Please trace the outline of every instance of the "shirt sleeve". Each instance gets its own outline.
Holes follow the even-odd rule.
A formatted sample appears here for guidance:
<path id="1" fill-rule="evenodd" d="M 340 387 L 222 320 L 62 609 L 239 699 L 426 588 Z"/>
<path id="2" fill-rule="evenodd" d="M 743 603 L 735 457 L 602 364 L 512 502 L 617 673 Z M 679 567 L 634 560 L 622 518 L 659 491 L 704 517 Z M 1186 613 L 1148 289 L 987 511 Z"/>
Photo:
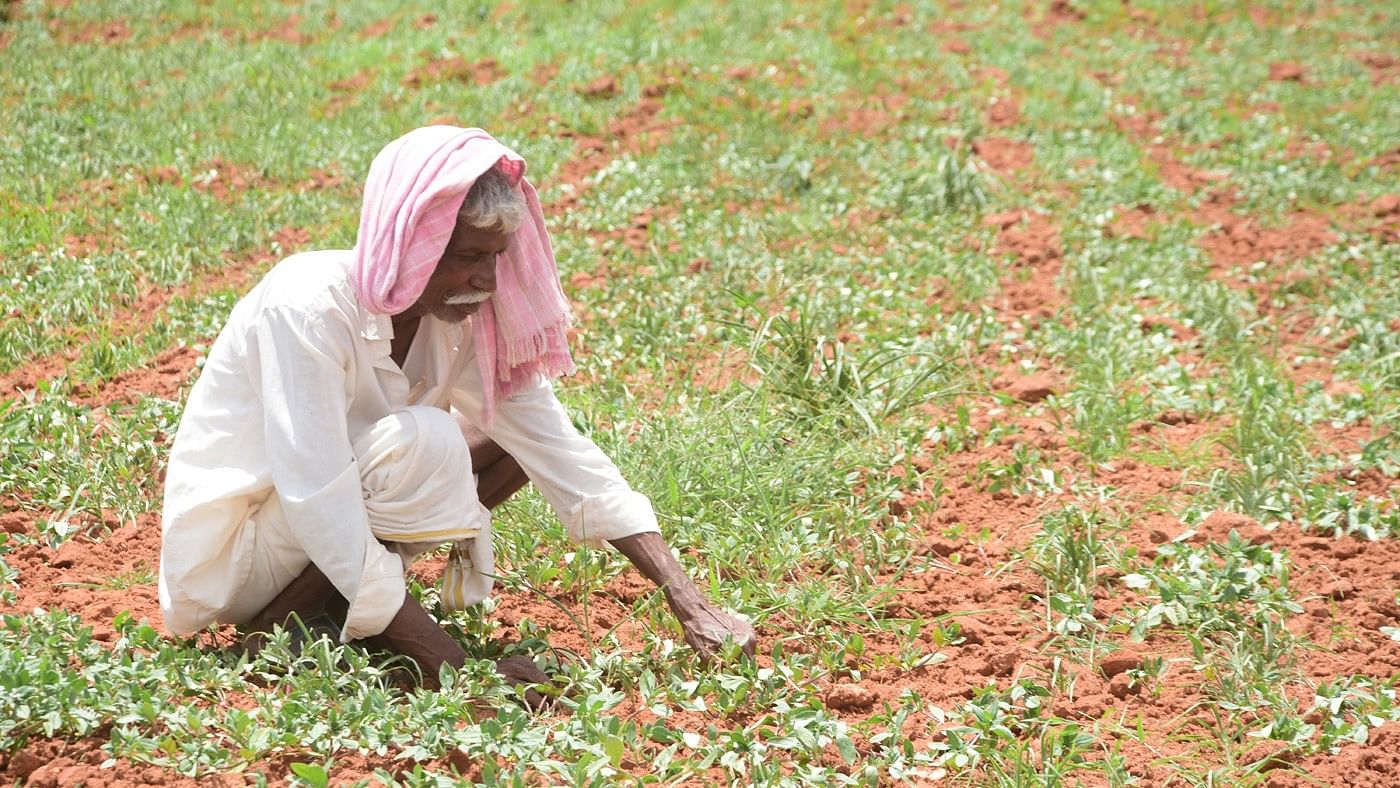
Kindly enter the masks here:
<path id="1" fill-rule="evenodd" d="M 600 548 L 608 541 L 640 533 L 660 531 L 649 498 L 631 489 L 615 465 L 593 441 L 579 433 L 572 423 L 549 381 L 539 376 L 533 384 L 510 398 L 498 398 L 491 426 L 483 426 L 480 372 L 474 359 L 467 363 L 452 392 L 452 406 L 514 457 L 562 521 L 571 541 Z"/>
<path id="2" fill-rule="evenodd" d="M 381 633 L 402 606 L 405 590 L 402 560 L 373 538 L 364 504 L 360 474 L 353 452 L 347 420 L 347 385 L 350 339 L 338 343 L 317 316 L 294 310 L 272 307 L 262 313 L 249 346 L 265 415 L 262 427 L 274 486 L 292 535 L 311 560 L 350 603 L 342 637 L 345 642 Z"/>

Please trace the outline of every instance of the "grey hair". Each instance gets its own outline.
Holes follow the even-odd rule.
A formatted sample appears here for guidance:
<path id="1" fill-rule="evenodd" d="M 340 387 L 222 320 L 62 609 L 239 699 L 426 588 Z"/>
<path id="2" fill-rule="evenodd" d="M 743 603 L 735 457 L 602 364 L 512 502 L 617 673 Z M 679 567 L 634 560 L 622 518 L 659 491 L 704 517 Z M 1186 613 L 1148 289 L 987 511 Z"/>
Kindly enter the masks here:
<path id="1" fill-rule="evenodd" d="M 469 226 L 506 233 L 514 233 L 524 221 L 526 204 L 522 193 L 512 185 L 508 176 L 498 168 L 493 167 L 478 178 L 468 192 L 459 211 L 459 219 L 466 222 Z"/>

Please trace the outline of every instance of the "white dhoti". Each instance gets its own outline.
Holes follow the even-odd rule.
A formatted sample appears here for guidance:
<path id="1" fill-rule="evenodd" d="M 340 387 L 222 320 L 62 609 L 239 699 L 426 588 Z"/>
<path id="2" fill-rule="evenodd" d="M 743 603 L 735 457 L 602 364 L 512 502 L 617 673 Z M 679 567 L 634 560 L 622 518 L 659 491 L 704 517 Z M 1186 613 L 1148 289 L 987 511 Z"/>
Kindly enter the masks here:
<path id="1" fill-rule="evenodd" d="M 409 406 L 383 418 L 352 440 L 369 524 L 369 534 L 345 533 L 343 539 L 374 539 L 389 549 L 402 566 L 382 566 L 374 563 L 361 569 L 358 588 L 340 589 L 351 603 L 344 630 L 346 640 L 377 633 L 402 605 L 402 572 L 421 554 L 449 542 L 453 544 L 440 595 L 444 607 L 458 611 L 485 599 L 492 589 L 495 571 L 489 511 L 479 502 L 467 443 L 457 419 L 438 408 Z M 250 514 L 245 526 L 253 531 L 252 569 L 237 602 L 220 617 L 233 624 L 250 620 L 307 567 L 310 559 L 289 526 L 278 497 L 275 493 Z"/>

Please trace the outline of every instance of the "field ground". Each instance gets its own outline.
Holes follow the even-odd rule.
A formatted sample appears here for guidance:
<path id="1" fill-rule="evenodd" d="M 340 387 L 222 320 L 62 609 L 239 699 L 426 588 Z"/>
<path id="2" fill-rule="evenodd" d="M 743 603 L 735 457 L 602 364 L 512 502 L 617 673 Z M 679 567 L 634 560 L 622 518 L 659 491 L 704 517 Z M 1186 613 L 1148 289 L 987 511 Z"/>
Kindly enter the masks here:
<path id="1" fill-rule="evenodd" d="M 1400 784 L 1400 437 L 1400 8 L 1378 2 L 728 3 L 398 3 L 10 2 L 0 5 L 0 261 L 0 612 L 0 778 L 36 785 L 446 783 L 691 783 L 1275 786 Z M 182 642 L 161 633 L 155 590 L 162 460 L 202 354 L 240 293 L 289 252 L 353 244 L 361 179 L 380 145 L 433 119 L 485 127 L 526 155 L 547 207 L 567 292 L 576 304 L 579 374 L 560 388 L 580 423 L 654 502 L 684 561 L 720 602 L 756 623 L 764 652 L 757 662 L 699 666 L 661 603 L 616 555 L 574 549 L 537 495 L 506 505 L 496 523 L 504 579 L 484 609 L 446 619 L 475 659 L 442 693 L 405 691 L 393 661 L 320 643 L 294 661 L 282 647 L 240 662 L 225 629 Z M 528 713 L 492 675 L 490 659 L 522 652 L 548 665 L 563 689 L 552 711 Z M 431 610 L 442 557 L 422 563 L 415 587 Z"/>

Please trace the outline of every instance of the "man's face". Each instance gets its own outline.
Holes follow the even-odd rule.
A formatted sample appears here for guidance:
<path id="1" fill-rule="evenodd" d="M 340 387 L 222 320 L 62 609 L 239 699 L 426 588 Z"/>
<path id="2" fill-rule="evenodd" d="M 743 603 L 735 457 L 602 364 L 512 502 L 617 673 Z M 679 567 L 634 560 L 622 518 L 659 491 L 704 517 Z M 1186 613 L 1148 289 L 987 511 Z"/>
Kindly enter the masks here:
<path id="1" fill-rule="evenodd" d="M 509 234 L 475 227 L 459 222 L 456 226 L 444 253 L 415 306 L 445 322 L 459 323 L 478 311 L 481 305 L 496 289 L 496 257 L 507 248 L 510 238 Z"/>

